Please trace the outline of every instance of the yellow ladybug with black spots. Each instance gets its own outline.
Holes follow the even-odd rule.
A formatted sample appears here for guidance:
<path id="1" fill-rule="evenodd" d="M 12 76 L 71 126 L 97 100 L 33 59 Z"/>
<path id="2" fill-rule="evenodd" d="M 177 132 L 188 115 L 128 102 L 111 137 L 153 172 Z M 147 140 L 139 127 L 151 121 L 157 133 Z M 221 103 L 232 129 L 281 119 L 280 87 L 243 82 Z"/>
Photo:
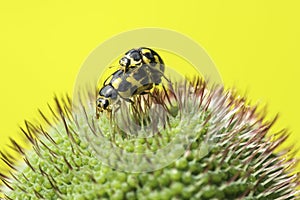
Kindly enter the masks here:
<path id="1" fill-rule="evenodd" d="M 119 60 L 120 69 L 125 72 L 132 68 L 138 68 L 142 66 L 145 66 L 149 72 L 150 72 L 155 85 L 158 85 L 161 81 L 165 68 L 164 63 L 162 59 L 157 52 L 156 52 L 152 49 L 145 47 L 141 47 L 136 49 L 132 49 L 126 52 L 124 56 Z"/>
<path id="2" fill-rule="evenodd" d="M 129 50 L 122 59 L 119 60 L 120 65 L 120 69 L 115 72 L 105 80 L 103 85 L 99 92 L 98 98 L 96 102 L 97 110 L 96 114 L 97 118 L 101 112 L 106 111 L 111 112 L 114 106 L 119 105 L 120 99 L 122 99 L 128 102 L 133 103 L 131 99 L 134 95 L 139 95 L 148 94 L 155 84 L 156 85 L 161 84 L 161 79 L 164 75 L 164 63 L 160 56 L 153 50 L 145 47 L 141 47 L 141 48 Z"/>
<path id="3" fill-rule="evenodd" d="M 118 70 L 111 75 L 104 83 L 102 88 L 99 91 L 99 96 L 96 102 L 97 108 L 96 114 L 98 117 L 101 112 L 106 111 L 111 112 L 114 106 L 120 102 L 120 98 L 128 102 L 132 103 L 131 97 L 135 95 L 141 95 L 149 93 L 153 87 L 154 83 L 145 67 L 138 67 L 140 68 L 129 69 L 125 74 L 122 70 Z"/>

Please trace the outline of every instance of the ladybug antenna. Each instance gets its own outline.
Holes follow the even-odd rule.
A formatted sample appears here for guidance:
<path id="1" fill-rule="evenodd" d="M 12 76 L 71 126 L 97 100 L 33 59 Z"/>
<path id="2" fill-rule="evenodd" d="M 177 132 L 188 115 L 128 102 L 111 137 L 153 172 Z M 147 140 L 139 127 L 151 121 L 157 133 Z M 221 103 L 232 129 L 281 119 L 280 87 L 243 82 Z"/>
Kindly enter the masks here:
<path id="1" fill-rule="evenodd" d="M 117 66 L 112 65 L 108 67 L 110 69 L 118 67 Z"/>

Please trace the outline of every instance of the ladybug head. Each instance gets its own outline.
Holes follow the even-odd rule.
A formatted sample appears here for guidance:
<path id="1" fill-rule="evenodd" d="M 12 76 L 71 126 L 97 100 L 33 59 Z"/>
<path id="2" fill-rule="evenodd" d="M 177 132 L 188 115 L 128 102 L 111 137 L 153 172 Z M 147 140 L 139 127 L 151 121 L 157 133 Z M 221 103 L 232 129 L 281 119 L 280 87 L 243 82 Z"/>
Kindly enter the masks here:
<path id="1" fill-rule="evenodd" d="M 142 63 L 142 56 L 141 56 L 139 51 L 135 49 L 133 49 L 129 51 L 125 54 L 125 56 L 120 59 L 119 63 L 121 67 L 122 70 L 126 72 L 129 68 L 133 68 L 141 65 Z"/>

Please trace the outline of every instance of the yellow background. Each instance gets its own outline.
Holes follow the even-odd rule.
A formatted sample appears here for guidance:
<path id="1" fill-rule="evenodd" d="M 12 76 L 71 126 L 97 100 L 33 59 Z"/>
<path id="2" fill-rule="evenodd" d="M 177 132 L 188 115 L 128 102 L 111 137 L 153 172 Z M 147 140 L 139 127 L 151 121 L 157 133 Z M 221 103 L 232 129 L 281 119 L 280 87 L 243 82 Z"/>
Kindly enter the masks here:
<path id="1" fill-rule="evenodd" d="M 171 29 L 187 35 L 196 41 L 204 48 L 214 61 L 227 87 L 235 86 L 242 94 L 246 93 L 253 103 L 259 102 L 263 105 L 267 104 L 270 118 L 279 112 L 280 118 L 276 127 L 287 127 L 292 133 L 288 143 L 300 141 L 299 105 L 300 67 L 299 49 L 300 45 L 300 11 L 299 1 L 288 0 L 284 1 L 258 0 L 244 1 L 236 0 L 232 1 L 228 0 L 201 1 L 197 0 L 175 1 L 160 0 L 138 1 L 86 1 L 36 0 L 20 1 L 1 1 L 0 6 L 0 132 L 0 149 L 4 151 L 9 136 L 17 139 L 20 132 L 18 126 L 23 124 L 24 119 L 33 120 L 38 118 L 37 107 L 46 110 L 46 102 L 52 102 L 54 93 L 61 95 L 67 92 L 71 94 L 76 76 L 82 64 L 92 50 L 104 41 L 114 35 L 127 30 L 145 27 L 159 27 Z"/>

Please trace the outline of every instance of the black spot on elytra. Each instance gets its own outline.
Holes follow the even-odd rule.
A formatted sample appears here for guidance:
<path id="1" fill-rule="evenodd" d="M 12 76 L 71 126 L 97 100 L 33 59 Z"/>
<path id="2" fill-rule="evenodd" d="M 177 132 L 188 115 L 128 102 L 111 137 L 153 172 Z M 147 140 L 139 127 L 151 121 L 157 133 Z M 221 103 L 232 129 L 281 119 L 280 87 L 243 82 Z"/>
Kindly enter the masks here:
<path id="1" fill-rule="evenodd" d="M 154 60 L 154 59 L 153 55 L 149 52 L 148 52 L 144 54 L 145 57 L 151 61 L 149 62 L 153 62 Z"/>
<path id="2" fill-rule="evenodd" d="M 117 70 L 114 74 L 113 72 L 113 76 L 111 80 L 110 79 L 110 83 L 113 83 L 116 79 L 120 77 L 124 74 L 123 70 Z"/>
<path id="3" fill-rule="evenodd" d="M 122 79 L 122 81 L 120 83 L 118 87 L 118 91 L 123 92 L 128 91 L 132 86 L 132 84 L 124 79 Z"/>
<path id="4" fill-rule="evenodd" d="M 147 77 L 147 74 L 145 70 L 145 66 L 141 66 L 143 67 L 138 68 L 134 74 L 133 75 L 134 79 L 138 81 L 145 77 L 146 75 Z"/>
<path id="5" fill-rule="evenodd" d="M 150 83 L 149 77 L 147 75 L 145 78 L 144 76 L 144 80 L 143 78 L 140 83 L 143 85 L 146 85 Z"/>

